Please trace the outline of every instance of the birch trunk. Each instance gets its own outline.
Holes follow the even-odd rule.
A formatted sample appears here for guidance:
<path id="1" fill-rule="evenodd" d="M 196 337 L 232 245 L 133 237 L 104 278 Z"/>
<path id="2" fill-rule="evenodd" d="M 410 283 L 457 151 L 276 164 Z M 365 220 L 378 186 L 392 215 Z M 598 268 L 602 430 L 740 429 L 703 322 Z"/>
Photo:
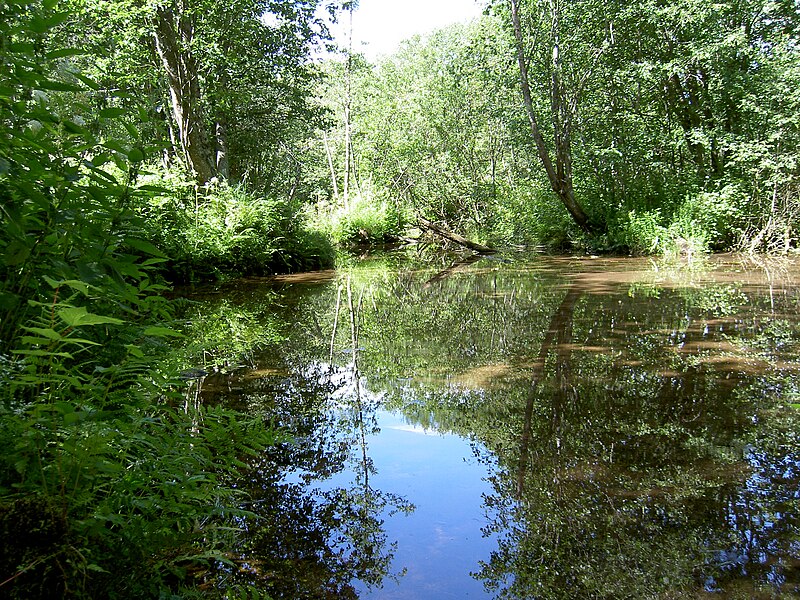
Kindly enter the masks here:
<path id="1" fill-rule="evenodd" d="M 534 110 L 527 63 L 525 54 L 519 10 L 520 0 L 510 0 L 511 12 L 523 100 L 532 136 L 536 145 L 538 155 L 547 175 L 551 187 L 577 224 L 584 232 L 591 233 L 595 230 L 582 207 L 575 198 L 572 173 L 571 138 L 571 109 L 566 99 L 561 73 L 560 51 L 558 36 L 558 16 L 554 10 L 551 35 L 553 50 L 553 59 L 550 91 L 551 111 L 555 152 L 555 165 L 545 141 Z"/>
<path id="2" fill-rule="evenodd" d="M 209 143 L 209 137 L 201 109 L 201 94 L 197 64 L 189 48 L 194 33 L 192 21 L 179 10 L 160 6 L 156 11 L 154 37 L 156 50 L 167 77 L 174 120 L 177 124 L 178 136 L 184 157 L 189 167 L 193 172 L 199 184 L 204 184 L 217 174 L 213 151 Z"/>

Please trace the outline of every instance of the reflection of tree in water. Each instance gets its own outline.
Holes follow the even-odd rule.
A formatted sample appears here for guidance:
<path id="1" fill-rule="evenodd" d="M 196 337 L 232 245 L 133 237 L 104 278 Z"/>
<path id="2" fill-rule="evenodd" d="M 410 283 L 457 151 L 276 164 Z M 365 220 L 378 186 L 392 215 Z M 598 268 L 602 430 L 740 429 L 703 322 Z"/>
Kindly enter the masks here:
<path id="1" fill-rule="evenodd" d="M 500 460 L 500 469 L 492 480 L 496 492 L 486 503 L 494 518 L 487 532 L 499 536 L 498 548 L 479 574 L 490 589 L 507 598 L 575 598 L 667 597 L 694 588 L 716 591 L 745 583 L 748 597 L 773 597 L 775 593 L 797 591 L 798 538 L 796 533 L 798 507 L 797 441 L 758 465 L 751 455 L 749 465 L 743 461 L 740 438 L 754 429 L 746 414 L 735 414 L 749 399 L 761 397 L 763 389 L 737 390 L 737 381 L 718 382 L 725 376 L 687 360 L 683 370 L 672 370 L 668 376 L 648 377 L 645 371 L 633 371 L 572 355 L 575 314 L 582 292 L 572 285 L 553 314 L 539 352 L 531 367 L 533 380 L 525 399 L 517 452 L 504 438 L 486 437 L 487 447 Z M 777 477 L 769 477 L 769 469 L 788 462 L 792 466 Z M 744 487 L 740 484 L 748 467 L 759 470 Z M 761 497 L 751 482 L 762 482 Z"/>
<path id="2" fill-rule="evenodd" d="M 498 547 L 479 575 L 503 597 L 661 597 L 702 596 L 704 591 L 739 589 L 739 598 L 766 597 L 797 588 L 799 485 L 796 417 L 774 410 L 787 379 L 765 374 L 766 366 L 748 364 L 754 353 L 775 354 L 769 339 L 797 348 L 796 318 L 764 319 L 755 313 L 737 313 L 743 304 L 763 303 L 778 314 L 795 315 L 797 302 L 771 293 L 766 300 L 747 296 L 738 287 L 725 285 L 669 290 L 650 284 L 623 288 L 606 285 L 601 295 L 578 282 L 562 288 L 563 279 L 495 270 L 476 275 L 450 271 L 446 277 L 409 273 L 352 280 L 349 296 L 345 287 L 314 290 L 291 307 L 296 331 L 307 332 L 305 346 L 285 351 L 304 366 L 328 359 L 347 364 L 297 368 L 272 388 L 248 395 L 246 401 L 296 437 L 257 468 L 248 484 L 265 526 L 247 522 L 252 534 L 240 555 L 275 597 L 353 597 L 352 578 L 378 583 L 387 573 L 392 550 L 381 529 L 381 514 L 404 505 L 400 500 L 372 488 L 372 469 L 365 443 L 373 428 L 376 398 L 365 389 L 384 389 L 387 402 L 401 408 L 409 421 L 472 438 L 494 470 L 494 494 L 485 499 Z M 452 384 L 451 374 L 477 371 L 495 365 L 506 379 L 465 389 Z M 338 490 L 311 489 L 323 478 L 343 470 L 352 459 L 353 483 Z M 275 463 L 298 471 L 286 481 L 271 481 Z M 335 347 L 329 344 L 336 320 L 341 322 Z M 274 536 L 285 529 L 285 543 Z"/>
<path id="3" fill-rule="evenodd" d="M 372 382 L 383 381 L 391 404 L 402 409 L 407 419 L 435 429 L 453 431 L 482 442 L 487 465 L 500 464 L 492 480 L 496 493 L 486 499 L 493 521 L 487 532 L 499 539 L 498 549 L 479 576 L 504 597 L 664 597 L 737 587 L 744 598 L 796 589 L 798 546 L 795 515 L 800 513 L 796 476 L 784 463 L 797 464 L 797 441 L 787 435 L 760 464 L 747 446 L 767 447 L 759 437 L 777 431 L 773 408 L 782 386 L 765 380 L 768 365 L 756 362 L 751 349 L 774 337 L 775 321 L 750 311 L 764 300 L 731 284 L 669 290 L 652 284 L 621 288 L 594 278 L 587 286 L 579 279 L 565 288 L 544 277 L 521 280 L 496 271 L 462 279 L 457 273 L 420 281 L 401 276 L 378 305 L 368 329 L 366 370 Z M 459 389 L 446 374 L 479 371 L 486 364 L 511 378 L 481 389 Z M 795 331 L 784 331 L 780 343 L 797 345 Z M 780 312 L 780 299 L 770 293 L 767 308 Z M 790 314 L 797 301 L 788 293 L 783 299 Z M 784 464 L 784 478 L 768 472 Z M 526 372 L 527 385 L 512 380 Z"/>
<path id="4" fill-rule="evenodd" d="M 233 566 L 222 571 L 220 582 L 225 587 L 253 585 L 275 599 L 358 598 L 354 581 L 378 587 L 387 576 L 393 576 L 390 569 L 395 547 L 387 538 L 383 526 L 383 515 L 414 510 L 402 497 L 376 489 L 369 483 L 376 470 L 369 455 L 368 436 L 377 431 L 377 399 L 363 388 L 358 363 L 358 322 L 362 301 L 354 302 L 349 284 L 347 292 L 350 332 L 349 363 L 343 366 L 315 364 L 292 370 L 280 378 L 271 377 L 251 382 L 237 399 L 252 413 L 261 415 L 290 436 L 290 441 L 276 446 L 271 454 L 251 461 L 249 475 L 239 483 L 248 500 L 245 508 L 248 512 L 235 520 L 247 533 L 230 557 Z M 344 471 L 352 471 L 353 479 L 350 486 L 327 487 L 325 480 Z"/>

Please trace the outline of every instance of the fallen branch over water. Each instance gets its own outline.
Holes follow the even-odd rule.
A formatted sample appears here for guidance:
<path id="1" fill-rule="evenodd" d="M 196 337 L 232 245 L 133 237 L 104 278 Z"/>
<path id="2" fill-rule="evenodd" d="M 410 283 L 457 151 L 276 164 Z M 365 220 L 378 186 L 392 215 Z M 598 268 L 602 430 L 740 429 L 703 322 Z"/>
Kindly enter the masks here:
<path id="1" fill-rule="evenodd" d="M 483 254 L 490 254 L 495 252 L 495 250 L 487 246 L 469 240 L 451 231 L 445 227 L 434 223 L 420 216 L 418 216 L 421 229 L 427 230 L 434 234 L 449 240 L 462 246 Z"/>

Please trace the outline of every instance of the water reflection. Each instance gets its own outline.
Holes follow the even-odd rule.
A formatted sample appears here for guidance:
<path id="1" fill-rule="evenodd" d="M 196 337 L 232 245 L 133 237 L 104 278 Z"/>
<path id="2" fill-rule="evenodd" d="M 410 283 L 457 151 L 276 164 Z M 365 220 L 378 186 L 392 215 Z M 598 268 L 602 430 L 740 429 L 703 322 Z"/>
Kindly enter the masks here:
<path id="1" fill-rule="evenodd" d="M 394 547 L 382 528 L 383 514 L 411 509 L 401 497 L 373 489 L 368 480 L 372 467 L 361 460 L 362 453 L 353 453 L 353 446 L 361 444 L 361 432 L 366 425 L 352 410 L 332 409 L 328 400 L 352 382 L 352 372 L 323 365 L 313 365 L 282 377 L 272 375 L 240 387 L 238 401 L 292 435 L 287 441 L 276 446 L 271 454 L 249 461 L 248 477 L 238 483 L 248 500 L 244 507 L 250 512 L 236 523 L 248 533 L 229 555 L 236 567 L 227 572 L 221 583 L 227 587 L 239 582 L 255 586 L 273 598 L 357 598 L 356 581 L 376 585 L 388 575 Z M 332 486 L 319 484 L 349 468 L 356 461 L 355 476 Z"/>
<path id="2" fill-rule="evenodd" d="M 800 293 L 791 278 L 800 273 L 794 263 L 752 265 L 736 257 L 710 258 L 706 271 L 687 271 L 642 260 L 535 259 L 521 262 L 480 261 L 445 265 L 445 270 L 364 265 L 320 282 L 284 280 L 266 287 L 279 298 L 262 309 L 287 322 L 287 340 L 257 359 L 259 375 L 242 373 L 228 381 L 228 398 L 290 432 L 294 439 L 257 463 L 244 487 L 263 517 L 238 553 L 274 597 L 452 597 L 557 598 L 773 597 L 800 593 L 800 452 L 797 405 Z M 414 519 L 432 507 L 451 514 L 442 520 L 447 553 L 434 553 L 414 543 L 414 535 L 435 529 L 436 520 Z M 240 289 L 235 300 L 252 307 L 266 288 L 263 283 Z M 437 432 L 432 444 L 415 445 L 410 429 Z M 482 541 L 458 526 L 466 521 L 484 529 Z M 452 461 L 439 464 L 439 453 L 470 467 L 456 470 Z"/>

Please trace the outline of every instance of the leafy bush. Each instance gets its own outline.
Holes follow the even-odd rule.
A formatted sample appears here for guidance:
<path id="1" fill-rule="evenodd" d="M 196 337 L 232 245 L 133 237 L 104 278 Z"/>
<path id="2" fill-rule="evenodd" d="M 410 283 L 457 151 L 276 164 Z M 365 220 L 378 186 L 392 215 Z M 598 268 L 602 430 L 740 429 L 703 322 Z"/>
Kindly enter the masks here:
<path id="1" fill-rule="evenodd" d="M 612 236 L 625 248 L 631 253 L 639 255 L 646 254 L 663 253 L 669 242 L 669 230 L 661 224 L 662 218 L 659 210 L 641 212 L 631 211 L 627 216 L 627 220 L 619 224 L 612 232 Z"/>
<path id="2" fill-rule="evenodd" d="M 688 196 L 678 209 L 674 226 L 688 237 L 692 236 L 706 240 L 708 248 L 712 250 L 723 250 L 731 247 L 740 234 L 743 211 L 747 205 L 748 201 L 747 197 L 737 185 L 727 185 L 717 191 L 709 192 L 702 192 Z"/>
<path id="3" fill-rule="evenodd" d="M 663 225 L 660 210 L 639 212 L 631 211 L 628 215 L 628 219 L 612 229 L 611 236 L 617 245 L 636 255 L 648 255 L 657 254 L 672 259 L 682 257 L 695 257 L 707 252 L 709 235 L 701 223 L 683 215 L 667 226 Z"/>
<path id="4" fill-rule="evenodd" d="M 144 156 L 133 118 L 123 109 L 107 111 L 109 131 L 123 131 L 128 137 L 101 140 L 69 114 L 82 108 L 68 95 L 100 87 L 78 73 L 71 74 L 53 61 L 74 51 L 47 53 L 48 31 L 69 16 L 35 4 L 0 4 L 0 216 L 0 448 L 0 593 L 5 598 L 165 598 L 202 584 L 207 563 L 226 560 L 221 551 L 236 531 L 241 495 L 230 483 L 248 458 L 274 443 L 274 433 L 261 422 L 242 414 L 192 404 L 186 384 L 164 358 L 178 332 L 169 326 L 175 317 L 155 271 L 165 259 L 153 245 L 133 203 L 146 204 L 153 188 L 133 187 Z M 59 112 L 51 104 L 51 97 L 63 92 Z M 7 53 L 8 39 L 16 49 Z"/>
<path id="5" fill-rule="evenodd" d="M 501 188 L 496 202 L 491 211 L 489 236 L 495 245 L 539 244 L 552 249 L 563 249 L 569 247 L 570 239 L 574 226 L 564 208 L 550 192 L 537 187 Z"/>
<path id="6" fill-rule="evenodd" d="M 169 273 L 172 278 L 181 281 L 248 275 L 264 275 L 331 266 L 333 262 L 333 249 L 327 240 L 307 227 L 295 209 L 286 202 L 254 197 L 242 186 L 217 183 L 195 192 L 180 180 L 166 179 L 161 182 L 149 181 L 147 185 L 160 187 L 164 193 L 150 199 L 140 209 L 146 218 L 149 238 L 170 257 Z"/>

